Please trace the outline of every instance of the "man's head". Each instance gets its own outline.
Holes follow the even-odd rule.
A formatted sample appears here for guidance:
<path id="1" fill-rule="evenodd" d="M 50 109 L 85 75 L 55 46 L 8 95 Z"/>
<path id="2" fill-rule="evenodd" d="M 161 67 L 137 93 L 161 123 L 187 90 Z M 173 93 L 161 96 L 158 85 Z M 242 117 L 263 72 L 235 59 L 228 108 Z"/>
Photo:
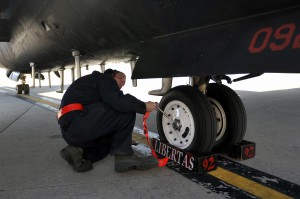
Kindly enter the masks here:
<path id="1" fill-rule="evenodd" d="M 106 69 L 108 70 L 105 70 L 104 74 L 109 75 L 110 75 L 114 78 L 118 85 L 120 89 L 125 85 L 126 80 L 126 76 L 123 72 L 115 70 L 110 69 Z"/>

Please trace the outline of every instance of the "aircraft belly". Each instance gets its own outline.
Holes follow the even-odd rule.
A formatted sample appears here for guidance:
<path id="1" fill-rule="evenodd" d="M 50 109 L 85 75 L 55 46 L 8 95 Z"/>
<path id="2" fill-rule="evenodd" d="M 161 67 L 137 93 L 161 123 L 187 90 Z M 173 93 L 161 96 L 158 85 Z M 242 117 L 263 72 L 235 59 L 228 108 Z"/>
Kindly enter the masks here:
<path id="1" fill-rule="evenodd" d="M 69 0 L 48 0 L 44 1 L 34 0 L 17 0 L 19 6 L 11 13 L 10 24 L 10 42 L 0 42 L 0 63 L 9 69 L 25 72 L 30 72 L 29 62 L 34 62 L 39 70 L 66 66 L 75 63 L 70 50 L 75 49 L 81 51 L 81 63 L 100 63 L 109 60 L 128 60 L 135 56 L 132 52 L 140 45 L 155 38 L 208 25 L 252 15 L 299 4 L 297 0 L 253 0 L 242 3 L 238 0 L 216 1 L 192 0 L 131 0 L 127 1 L 119 0 L 93 0 L 89 1 Z M 180 48 L 179 44 L 193 42 L 193 36 L 185 41 L 181 38 L 173 44 L 173 47 Z M 160 45 L 149 48 L 155 51 Z M 180 75 L 183 71 L 174 73 Z M 170 58 L 175 57 L 174 53 Z"/>
<path id="2" fill-rule="evenodd" d="M 300 72 L 300 62 L 298 58 L 300 51 L 300 9 L 297 8 L 279 13 L 275 13 L 264 16 L 254 17 L 250 19 L 238 21 L 192 31 L 159 38 L 158 39 L 146 42 L 135 50 L 140 56 L 133 72 L 133 79 L 146 78 L 173 77 L 200 75 L 214 75 L 227 74 L 250 73 L 276 72 L 289 73 L 293 72 L 296 73 Z"/>

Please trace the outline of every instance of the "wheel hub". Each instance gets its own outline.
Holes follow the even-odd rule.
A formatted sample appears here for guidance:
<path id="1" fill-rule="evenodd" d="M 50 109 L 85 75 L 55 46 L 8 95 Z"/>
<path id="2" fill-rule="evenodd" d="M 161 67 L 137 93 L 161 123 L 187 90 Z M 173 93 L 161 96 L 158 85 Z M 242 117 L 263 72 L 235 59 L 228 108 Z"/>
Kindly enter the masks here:
<path id="1" fill-rule="evenodd" d="M 180 121 L 180 119 L 177 119 L 175 118 L 172 124 L 173 129 L 176 131 L 180 131 L 181 127 L 182 127 L 182 125 Z"/>
<path id="2" fill-rule="evenodd" d="M 183 102 L 176 100 L 169 102 L 164 109 L 164 112 L 170 117 L 167 117 L 163 116 L 162 121 L 162 125 L 165 136 L 169 143 L 179 148 L 184 149 L 188 148 L 192 142 L 195 135 L 195 126 L 193 117 L 191 112 L 189 108 Z"/>

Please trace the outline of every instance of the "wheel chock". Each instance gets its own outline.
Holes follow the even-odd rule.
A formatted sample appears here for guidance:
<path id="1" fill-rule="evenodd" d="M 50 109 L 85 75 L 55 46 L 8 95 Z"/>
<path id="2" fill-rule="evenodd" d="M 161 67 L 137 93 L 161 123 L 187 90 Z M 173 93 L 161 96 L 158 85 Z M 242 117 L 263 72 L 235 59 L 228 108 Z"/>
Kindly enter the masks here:
<path id="1" fill-rule="evenodd" d="M 157 139 L 153 138 L 152 137 L 151 142 L 152 146 L 156 153 L 164 157 L 167 157 L 171 161 L 192 172 L 198 173 L 199 174 L 203 174 L 210 171 L 216 170 L 217 166 L 217 155 L 215 154 L 199 155 L 195 155 L 171 145 L 171 144 L 163 142 Z"/>
<path id="2" fill-rule="evenodd" d="M 235 159 L 240 160 L 244 160 L 253 158 L 255 155 L 256 148 L 256 144 L 253 142 L 248 141 L 244 140 L 241 143 L 237 144 L 234 145 L 229 151 L 228 156 Z"/>

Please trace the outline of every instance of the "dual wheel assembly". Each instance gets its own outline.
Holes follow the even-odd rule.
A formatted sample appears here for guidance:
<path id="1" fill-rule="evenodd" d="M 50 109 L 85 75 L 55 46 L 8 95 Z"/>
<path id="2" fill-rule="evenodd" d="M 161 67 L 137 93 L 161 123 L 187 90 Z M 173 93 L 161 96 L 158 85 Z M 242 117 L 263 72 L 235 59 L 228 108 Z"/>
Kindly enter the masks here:
<path id="1" fill-rule="evenodd" d="M 17 94 L 22 94 L 23 90 L 24 92 L 24 94 L 29 94 L 30 90 L 29 84 L 18 84 L 20 85 L 16 85 L 16 88 Z"/>
<path id="2" fill-rule="evenodd" d="M 181 149 L 197 154 L 204 154 L 212 152 L 219 153 L 225 153 L 235 144 L 240 143 L 243 139 L 245 134 L 247 122 L 246 113 L 243 103 L 237 94 L 230 88 L 221 84 L 210 83 L 207 87 L 207 92 L 204 94 L 198 90 L 190 86 L 180 86 L 173 88 L 166 93 L 160 102 L 160 107 L 167 115 L 162 114 L 159 110 L 157 113 L 157 126 L 160 139 L 173 145 Z"/>

